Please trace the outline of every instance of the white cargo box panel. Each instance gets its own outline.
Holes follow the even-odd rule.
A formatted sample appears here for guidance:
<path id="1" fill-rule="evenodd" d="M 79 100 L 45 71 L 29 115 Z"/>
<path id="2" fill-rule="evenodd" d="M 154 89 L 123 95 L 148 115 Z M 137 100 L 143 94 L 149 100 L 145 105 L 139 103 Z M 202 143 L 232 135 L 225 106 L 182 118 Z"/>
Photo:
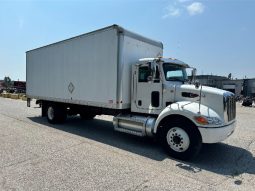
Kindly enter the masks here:
<path id="1" fill-rule="evenodd" d="M 115 25 L 72 38 L 29 51 L 26 53 L 27 96 L 31 98 L 77 104 L 118 109 L 125 109 L 130 108 L 131 76 L 131 65 L 135 64 L 140 58 L 162 56 L 163 50 L 162 42 L 157 42 L 128 31 L 116 25 Z"/>

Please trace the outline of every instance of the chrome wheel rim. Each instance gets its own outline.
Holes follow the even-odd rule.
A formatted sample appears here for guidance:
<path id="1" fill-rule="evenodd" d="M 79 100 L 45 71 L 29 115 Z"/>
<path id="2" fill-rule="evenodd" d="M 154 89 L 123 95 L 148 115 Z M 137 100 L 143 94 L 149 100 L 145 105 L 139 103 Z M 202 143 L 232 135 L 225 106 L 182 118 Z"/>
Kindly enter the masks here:
<path id="1" fill-rule="evenodd" d="M 178 127 L 174 127 L 170 129 L 167 134 L 167 143 L 169 144 L 170 148 L 177 152 L 184 152 L 188 149 L 190 144 L 190 140 L 188 135 L 184 129 Z"/>
<path id="2" fill-rule="evenodd" d="M 54 111 L 53 107 L 49 107 L 47 113 L 49 119 L 52 120 L 54 119 Z"/>

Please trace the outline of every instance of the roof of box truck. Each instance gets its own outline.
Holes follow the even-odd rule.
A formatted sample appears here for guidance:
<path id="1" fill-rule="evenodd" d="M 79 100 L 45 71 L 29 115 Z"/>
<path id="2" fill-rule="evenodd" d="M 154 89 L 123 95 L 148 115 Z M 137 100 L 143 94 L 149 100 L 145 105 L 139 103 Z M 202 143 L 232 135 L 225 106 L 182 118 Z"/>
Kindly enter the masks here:
<path id="1" fill-rule="evenodd" d="M 115 29 L 119 31 L 118 32 L 131 37 L 139 40 L 145 42 L 152 44 L 155 46 L 157 46 L 163 49 L 163 43 L 159 41 L 156 41 L 138 34 L 125 29 L 122 27 L 118 25 L 114 24 L 115 25 L 108 26 L 94 31 L 83 34 L 73 37 L 63 40 L 56 42 L 43 46 L 33 49 L 27 51 L 26 53 L 32 51 L 40 49 L 46 47 L 51 46 L 56 44 L 61 43 L 77 38 L 82 37 L 88 35 L 89 35 L 102 31 L 111 29 Z"/>

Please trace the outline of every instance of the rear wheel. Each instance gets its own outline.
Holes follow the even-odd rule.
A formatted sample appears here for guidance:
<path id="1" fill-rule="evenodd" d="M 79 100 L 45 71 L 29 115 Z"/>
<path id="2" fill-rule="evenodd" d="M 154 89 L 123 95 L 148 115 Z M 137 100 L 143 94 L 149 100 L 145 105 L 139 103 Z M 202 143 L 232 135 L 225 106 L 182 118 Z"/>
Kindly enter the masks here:
<path id="1" fill-rule="evenodd" d="M 196 126 L 190 122 L 186 120 L 172 120 L 167 122 L 162 125 L 160 130 L 159 131 L 159 138 L 162 145 L 169 155 L 175 158 L 183 160 L 187 160 L 192 158 L 198 154 L 200 150 L 202 145 L 202 141 L 201 136 Z"/>
<path id="2" fill-rule="evenodd" d="M 64 107 L 56 105 L 57 104 L 49 104 L 47 108 L 47 116 L 48 122 L 53 124 L 60 123 L 64 122 L 66 118 L 67 115 Z"/>

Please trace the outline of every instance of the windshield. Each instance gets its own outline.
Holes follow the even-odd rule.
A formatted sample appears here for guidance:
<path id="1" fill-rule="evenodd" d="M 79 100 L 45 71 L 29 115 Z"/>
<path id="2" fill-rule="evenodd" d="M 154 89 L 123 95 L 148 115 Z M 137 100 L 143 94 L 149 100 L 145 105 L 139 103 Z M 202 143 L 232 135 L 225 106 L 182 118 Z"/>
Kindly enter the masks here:
<path id="1" fill-rule="evenodd" d="M 188 80 L 185 68 L 178 65 L 173 64 L 169 63 L 164 63 L 163 66 L 164 73 L 165 75 L 165 79 L 168 81 L 180 81 L 184 82 Z"/>

